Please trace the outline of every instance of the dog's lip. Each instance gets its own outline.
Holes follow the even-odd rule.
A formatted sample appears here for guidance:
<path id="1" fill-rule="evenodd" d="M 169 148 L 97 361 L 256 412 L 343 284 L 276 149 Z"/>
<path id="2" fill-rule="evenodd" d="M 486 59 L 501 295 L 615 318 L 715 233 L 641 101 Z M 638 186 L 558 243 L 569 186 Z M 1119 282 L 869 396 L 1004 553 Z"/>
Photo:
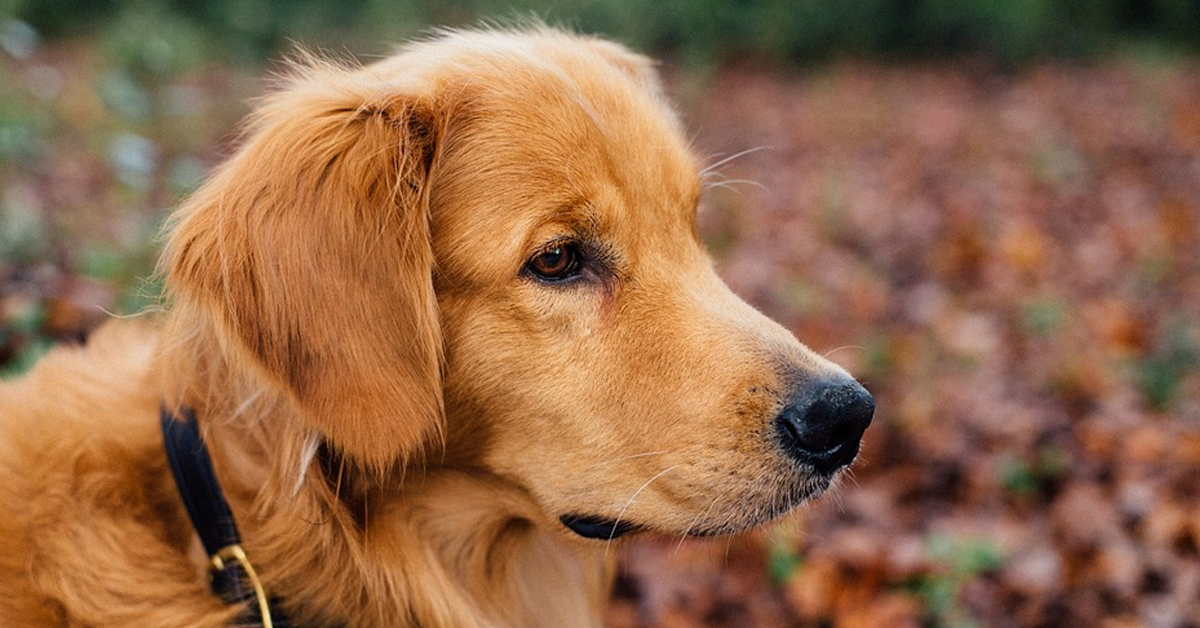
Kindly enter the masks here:
<path id="1" fill-rule="evenodd" d="M 617 538 L 640 529 L 640 526 L 628 521 L 617 520 L 595 515 L 568 514 L 558 517 L 561 523 L 573 532 L 582 537 L 592 539 L 609 540 Z"/>

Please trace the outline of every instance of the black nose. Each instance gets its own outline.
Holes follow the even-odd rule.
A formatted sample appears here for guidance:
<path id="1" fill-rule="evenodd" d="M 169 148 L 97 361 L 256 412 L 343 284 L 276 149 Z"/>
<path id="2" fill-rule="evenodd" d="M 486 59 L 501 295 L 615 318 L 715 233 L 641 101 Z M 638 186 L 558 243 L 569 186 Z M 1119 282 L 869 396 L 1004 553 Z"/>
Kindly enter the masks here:
<path id="1" fill-rule="evenodd" d="M 844 379 L 831 379 L 807 383 L 798 388 L 789 402 L 776 419 L 776 427 L 784 449 L 792 458 L 812 466 L 820 473 L 827 474 L 850 464 L 858 453 L 861 438 L 871 422 L 875 407 L 873 397 L 856 381 Z"/>

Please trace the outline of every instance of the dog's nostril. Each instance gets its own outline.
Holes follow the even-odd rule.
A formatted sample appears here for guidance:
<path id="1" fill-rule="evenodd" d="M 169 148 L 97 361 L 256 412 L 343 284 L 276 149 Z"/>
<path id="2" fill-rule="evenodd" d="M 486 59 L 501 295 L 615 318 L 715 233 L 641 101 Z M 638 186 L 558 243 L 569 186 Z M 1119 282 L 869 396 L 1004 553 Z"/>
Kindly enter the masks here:
<path id="1" fill-rule="evenodd" d="M 857 454 L 860 440 L 873 418 L 875 400 L 858 382 L 843 380 L 824 380 L 804 386 L 777 417 L 777 427 L 785 450 L 794 458 L 813 466 L 823 474 L 849 464 Z"/>

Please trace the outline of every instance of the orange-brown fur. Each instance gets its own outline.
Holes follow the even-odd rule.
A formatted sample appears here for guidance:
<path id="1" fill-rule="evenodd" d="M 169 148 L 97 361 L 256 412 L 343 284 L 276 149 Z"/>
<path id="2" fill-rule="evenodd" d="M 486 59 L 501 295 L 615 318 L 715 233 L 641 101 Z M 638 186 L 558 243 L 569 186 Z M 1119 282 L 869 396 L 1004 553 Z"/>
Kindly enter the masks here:
<path id="1" fill-rule="evenodd" d="M 309 59 L 256 109 L 242 146 L 176 214 L 163 263 L 171 302 L 159 320 L 110 322 L 82 348 L 58 348 L 23 379 L 0 385 L 0 626 L 228 627 L 234 614 L 207 591 L 201 553 L 169 476 L 157 426 L 159 404 L 190 406 L 197 415 L 251 559 L 285 609 L 304 626 L 596 626 L 608 587 L 609 566 L 604 542 L 575 537 L 558 522 L 559 515 L 587 510 L 671 535 L 729 533 L 762 523 L 824 488 L 781 458 L 768 433 L 789 373 L 841 373 L 732 294 L 716 276 L 696 234 L 694 216 L 701 183 L 696 161 L 646 59 L 605 41 L 539 28 L 523 32 L 446 33 L 367 67 L 342 67 Z M 565 237 L 603 244 L 604 271 L 568 286 L 546 286 L 521 270 L 545 243 Z"/>

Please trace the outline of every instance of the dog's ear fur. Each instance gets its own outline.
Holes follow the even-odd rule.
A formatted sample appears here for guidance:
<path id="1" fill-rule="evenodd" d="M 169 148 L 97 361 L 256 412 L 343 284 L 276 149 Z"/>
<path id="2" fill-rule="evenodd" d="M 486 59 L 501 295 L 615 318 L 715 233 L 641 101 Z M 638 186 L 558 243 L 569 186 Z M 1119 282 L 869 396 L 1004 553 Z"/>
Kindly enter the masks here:
<path id="1" fill-rule="evenodd" d="M 177 213 L 164 260 L 168 286 L 178 308 L 190 308 L 195 316 L 210 318 L 222 352 L 247 355 L 258 372 L 286 392 L 308 426 L 321 432 L 336 449 L 370 468 L 381 468 L 407 458 L 442 435 L 441 336 L 432 281 L 433 262 L 428 211 L 429 182 L 441 124 L 430 101 L 372 78 L 369 71 L 344 69 L 309 61 L 282 90 L 262 102 L 251 119 L 244 145 Z"/>

